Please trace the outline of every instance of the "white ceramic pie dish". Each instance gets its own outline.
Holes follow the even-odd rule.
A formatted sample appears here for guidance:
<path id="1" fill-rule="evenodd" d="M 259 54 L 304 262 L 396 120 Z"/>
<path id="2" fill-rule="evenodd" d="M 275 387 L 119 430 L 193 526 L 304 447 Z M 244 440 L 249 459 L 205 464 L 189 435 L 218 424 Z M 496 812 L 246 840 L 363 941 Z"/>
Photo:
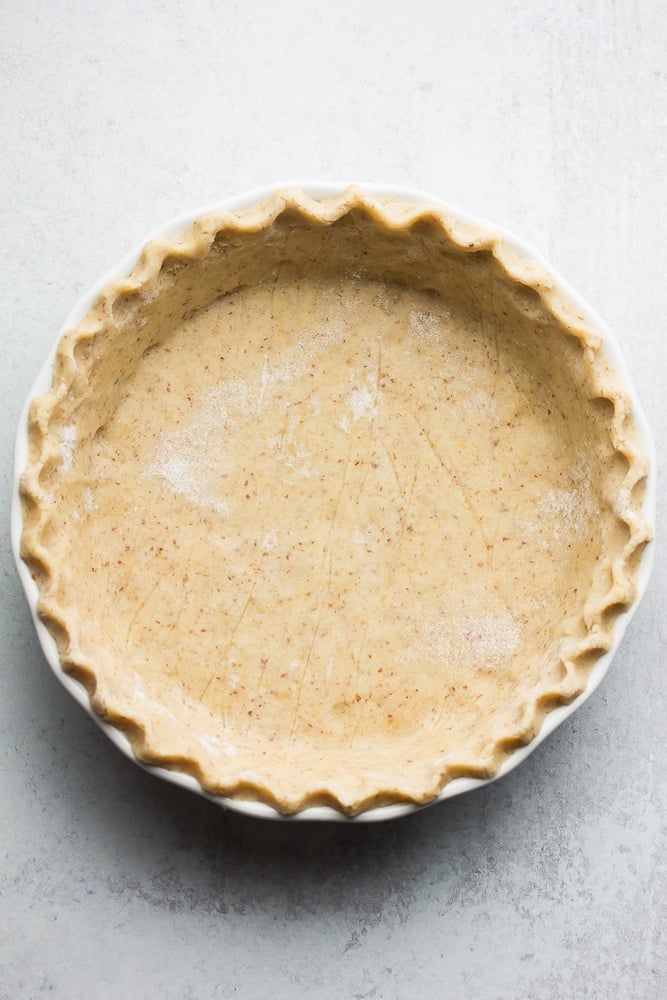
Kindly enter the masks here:
<path id="1" fill-rule="evenodd" d="M 126 755 L 149 771 L 233 810 L 258 817 L 362 822 L 393 818 L 415 811 L 420 805 L 401 804 L 371 808 L 353 817 L 326 806 L 310 807 L 286 816 L 269 805 L 259 802 L 213 796 L 206 792 L 195 778 L 180 772 L 143 764 L 136 757 L 125 734 L 104 721 L 91 709 L 88 693 L 81 684 L 62 669 L 56 642 L 37 614 L 38 589 L 20 555 L 20 542 L 23 523 L 18 481 L 26 465 L 28 448 L 27 417 L 30 401 L 50 388 L 55 345 L 33 387 L 22 412 L 17 436 L 12 514 L 12 542 L 18 569 L 28 600 L 41 644 L 48 661 L 59 680 Z M 538 262 L 587 323 L 602 337 L 608 356 L 630 399 L 637 431 L 649 461 L 649 472 L 642 513 L 651 528 L 654 523 L 655 495 L 655 457 L 651 434 L 616 341 L 599 317 L 533 249 L 511 234 L 492 226 L 430 195 L 404 188 L 365 184 L 360 186 L 372 196 L 420 204 L 434 205 L 465 223 L 498 233 L 522 258 Z M 491 779 L 457 778 L 447 783 L 435 802 L 483 786 L 515 768 L 559 725 L 593 693 L 606 673 L 630 620 L 647 586 L 652 566 L 654 545 L 651 541 L 644 549 L 637 578 L 636 601 L 616 620 L 612 647 L 598 659 L 590 673 L 586 689 L 570 703 L 549 711 L 536 737 L 509 755 Z M 80 300 L 67 318 L 60 333 L 77 325 L 87 313 L 100 292 L 109 282 L 123 278 L 131 272 L 145 243 L 155 239 L 168 239 L 179 233 L 200 216 L 219 210 L 237 212 L 264 201 L 284 188 L 299 188 L 314 198 L 334 197 L 345 189 L 344 183 L 287 183 L 250 192 L 174 219 L 153 233 Z"/>

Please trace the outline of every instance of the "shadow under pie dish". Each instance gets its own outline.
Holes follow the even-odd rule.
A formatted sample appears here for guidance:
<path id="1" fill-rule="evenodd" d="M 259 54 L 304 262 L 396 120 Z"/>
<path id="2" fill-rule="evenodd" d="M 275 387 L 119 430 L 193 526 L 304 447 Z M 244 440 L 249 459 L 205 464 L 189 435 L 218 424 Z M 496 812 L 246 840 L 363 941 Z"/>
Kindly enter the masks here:
<path id="1" fill-rule="evenodd" d="M 20 569 L 47 656 L 58 675 L 125 751 L 177 781 L 254 815 L 382 819 L 478 785 L 513 767 L 597 685 L 648 580 L 652 509 L 651 439 L 616 348 L 600 321 L 537 255 L 514 238 L 422 195 L 392 188 L 282 188 L 251 195 L 169 225 L 77 307 L 37 385 L 18 438 L 14 537 Z"/>

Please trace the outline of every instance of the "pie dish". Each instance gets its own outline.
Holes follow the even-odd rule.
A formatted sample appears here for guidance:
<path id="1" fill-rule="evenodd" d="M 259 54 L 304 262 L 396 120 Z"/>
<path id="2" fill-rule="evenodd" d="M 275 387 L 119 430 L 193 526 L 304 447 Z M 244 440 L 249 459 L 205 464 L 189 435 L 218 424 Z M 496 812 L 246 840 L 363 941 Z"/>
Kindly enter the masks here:
<path id="1" fill-rule="evenodd" d="M 651 439 L 613 343 L 601 323 L 540 258 L 518 241 L 422 195 L 356 187 L 322 190 L 287 187 L 173 224 L 82 305 L 67 325 L 19 433 L 20 500 L 15 506 L 24 579 L 51 662 L 120 744 L 142 762 L 242 810 L 262 815 L 384 816 L 414 808 L 498 775 L 514 764 L 596 684 L 647 581 L 652 513 Z"/>

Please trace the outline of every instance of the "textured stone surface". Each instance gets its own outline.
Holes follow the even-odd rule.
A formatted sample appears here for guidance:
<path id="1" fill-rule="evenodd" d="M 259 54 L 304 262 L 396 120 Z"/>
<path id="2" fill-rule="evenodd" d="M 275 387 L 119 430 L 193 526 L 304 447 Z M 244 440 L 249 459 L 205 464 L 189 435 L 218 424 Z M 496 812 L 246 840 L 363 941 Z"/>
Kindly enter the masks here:
<path id="1" fill-rule="evenodd" d="M 0 191 L 4 208 L 0 260 L 0 506 L 7 521 L 11 453 L 19 408 L 64 316 L 80 293 L 153 227 L 184 209 L 275 179 L 306 177 L 383 180 L 422 187 L 513 229 L 538 246 L 614 327 L 656 433 L 664 464 L 667 293 L 664 200 L 667 19 L 660 3 L 490 0 L 456 4 L 374 2 L 116 3 L 5 1 L 0 12 Z M 0 568 L 0 996 L 2 1000 L 136 998 L 387 998 L 652 1000 L 667 993 L 665 827 L 667 754 L 664 736 L 667 569 L 659 554 L 652 585 L 603 686 L 590 702 L 512 775 L 486 790 L 384 826 L 354 827 L 252 823 L 157 782 L 127 762 L 59 686 L 42 660 L 4 534 Z"/>

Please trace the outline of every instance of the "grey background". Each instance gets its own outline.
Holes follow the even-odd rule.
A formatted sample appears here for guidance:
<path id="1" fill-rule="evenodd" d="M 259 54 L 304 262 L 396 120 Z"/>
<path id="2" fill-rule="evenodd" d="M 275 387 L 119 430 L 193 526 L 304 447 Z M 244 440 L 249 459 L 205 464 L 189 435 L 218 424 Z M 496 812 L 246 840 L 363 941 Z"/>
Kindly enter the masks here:
<path id="1" fill-rule="evenodd" d="M 179 212 L 262 183 L 297 177 L 386 181 L 419 186 L 516 231 L 541 249 L 616 330 L 665 459 L 667 266 L 665 227 L 667 140 L 665 69 L 667 15 L 661 2 L 470 0 L 463 2 L 129 2 L 4 0 L 0 6 L 0 330 L 0 504 L 7 523 L 13 441 L 19 409 L 64 317 L 81 292 L 152 228 Z M 660 551 L 651 588 L 600 691 L 516 772 L 492 787 L 389 825 L 360 828 L 250 822 L 156 781 L 125 760 L 57 684 L 40 653 L 3 532 L 0 583 L 0 998 L 101 998 L 453 998 L 459 1000 L 667 997 L 665 833 L 665 561 Z"/>

